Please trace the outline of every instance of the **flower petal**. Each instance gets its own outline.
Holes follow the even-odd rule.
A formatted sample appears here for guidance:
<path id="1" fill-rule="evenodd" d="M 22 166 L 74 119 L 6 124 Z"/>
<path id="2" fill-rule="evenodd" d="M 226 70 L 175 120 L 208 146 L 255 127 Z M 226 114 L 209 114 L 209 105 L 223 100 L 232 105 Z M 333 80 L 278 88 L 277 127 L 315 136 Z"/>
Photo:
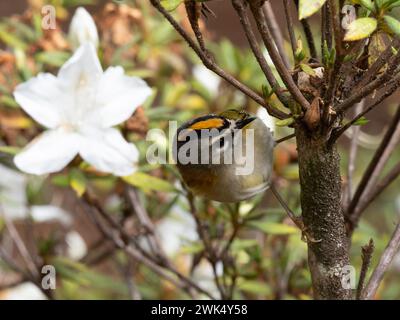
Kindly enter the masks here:
<path id="1" fill-rule="evenodd" d="M 103 127 L 110 127 L 118 124 L 126 120 L 131 116 L 138 106 L 142 104 L 151 94 L 151 88 L 142 79 L 135 77 L 131 77 L 124 75 L 124 71 L 122 67 L 109 67 L 101 77 L 97 93 L 96 104 L 100 106 L 100 110 L 96 110 L 96 112 L 100 112 L 100 117 Z"/>
<path id="2" fill-rule="evenodd" d="M 75 12 L 70 24 L 69 33 L 69 38 L 72 45 L 75 49 L 81 45 L 87 42 L 91 43 L 96 47 L 98 46 L 99 40 L 97 28 L 93 19 L 89 12 L 83 7 L 79 7 Z"/>
<path id="3" fill-rule="evenodd" d="M 60 83 L 56 77 L 48 73 L 40 73 L 35 77 L 17 86 L 14 92 L 14 97 L 23 110 L 32 117 L 35 121 L 48 128 L 54 128 L 61 123 L 62 111 L 62 103 L 66 94 L 60 85 Z"/>
<path id="4" fill-rule="evenodd" d="M 58 129 L 54 130 L 50 130 L 45 132 L 29 143 L 27 147 L 14 157 L 14 162 L 19 169 L 27 173 L 40 175 L 59 171 L 65 167 L 76 155 L 79 149 L 79 136 L 75 133 L 68 132 L 62 129 Z"/>
<path id="5" fill-rule="evenodd" d="M 111 173 L 118 176 L 124 176 L 132 174 L 136 169 L 136 163 L 138 162 L 139 154 L 135 145 L 127 142 L 119 131 L 113 127 L 102 131 L 96 130 L 83 133 L 83 137 L 81 144 L 80 154 L 82 158 L 98 170 L 104 172 Z"/>
<path id="6" fill-rule="evenodd" d="M 102 68 L 99 59 L 97 55 L 96 49 L 92 43 L 87 42 L 78 48 L 70 59 L 63 65 L 59 71 L 58 75 L 58 79 L 63 80 L 64 84 L 70 87 L 75 89 L 83 85 L 96 83 L 100 77 L 102 73 Z"/>

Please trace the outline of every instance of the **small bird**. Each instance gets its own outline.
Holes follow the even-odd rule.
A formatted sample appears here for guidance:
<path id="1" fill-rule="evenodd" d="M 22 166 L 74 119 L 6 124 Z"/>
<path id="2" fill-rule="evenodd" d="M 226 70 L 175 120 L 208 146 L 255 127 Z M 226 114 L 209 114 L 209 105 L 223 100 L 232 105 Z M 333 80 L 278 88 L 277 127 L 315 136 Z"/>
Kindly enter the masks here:
<path id="1" fill-rule="evenodd" d="M 264 191 L 269 187 L 272 174 L 274 141 L 272 133 L 262 120 L 243 111 L 229 110 L 219 114 L 211 114 L 194 119 L 183 124 L 178 130 L 174 139 L 173 152 L 177 167 L 186 185 L 194 195 L 202 196 L 208 199 L 223 202 L 238 202 L 252 197 Z"/>

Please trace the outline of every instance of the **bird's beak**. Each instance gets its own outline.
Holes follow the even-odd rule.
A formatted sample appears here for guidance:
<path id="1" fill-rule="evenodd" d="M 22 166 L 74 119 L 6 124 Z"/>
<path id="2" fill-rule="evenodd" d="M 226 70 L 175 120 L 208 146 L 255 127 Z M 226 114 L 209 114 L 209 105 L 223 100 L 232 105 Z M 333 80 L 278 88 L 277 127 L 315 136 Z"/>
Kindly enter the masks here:
<path id="1" fill-rule="evenodd" d="M 240 120 L 236 122 L 236 128 L 241 129 L 243 128 L 256 119 L 258 118 L 256 117 L 247 117 L 247 118 Z"/>

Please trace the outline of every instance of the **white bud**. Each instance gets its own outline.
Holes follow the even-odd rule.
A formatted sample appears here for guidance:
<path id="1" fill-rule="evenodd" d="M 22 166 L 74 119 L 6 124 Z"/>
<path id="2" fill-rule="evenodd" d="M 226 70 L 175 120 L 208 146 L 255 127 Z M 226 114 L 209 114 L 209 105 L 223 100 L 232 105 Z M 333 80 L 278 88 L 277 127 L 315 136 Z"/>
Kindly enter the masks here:
<path id="1" fill-rule="evenodd" d="M 76 11 L 71 21 L 69 32 L 69 36 L 70 42 L 73 48 L 76 49 L 81 45 L 88 42 L 93 44 L 97 49 L 99 40 L 97 28 L 94 21 L 92 17 L 87 10 L 80 6 Z"/>

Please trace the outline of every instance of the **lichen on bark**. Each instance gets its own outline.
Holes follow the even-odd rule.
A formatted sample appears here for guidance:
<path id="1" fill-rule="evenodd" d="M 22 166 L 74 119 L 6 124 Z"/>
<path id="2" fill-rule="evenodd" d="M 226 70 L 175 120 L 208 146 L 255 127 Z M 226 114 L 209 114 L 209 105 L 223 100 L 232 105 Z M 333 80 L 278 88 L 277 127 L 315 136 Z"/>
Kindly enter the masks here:
<path id="1" fill-rule="evenodd" d="M 343 273 L 343 267 L 349 265 L 348 240 L 346 234 L 344 217 L 341 205 L 341 189 L 340 158 L 335 144 L 330 146 L 325 135 L 316 133 L 312 134 L 300 123 L 296 128 L 296 134 L 299 158 L 299 168 L 301 191 L 301 205 L 303 222 L 308 232 L 317 242 L 308 241 L 309 255 L 309 264 L 312 280 L 315 299 L 351 299 L 351 290 L 345 289 L 342 283 Z"/>

